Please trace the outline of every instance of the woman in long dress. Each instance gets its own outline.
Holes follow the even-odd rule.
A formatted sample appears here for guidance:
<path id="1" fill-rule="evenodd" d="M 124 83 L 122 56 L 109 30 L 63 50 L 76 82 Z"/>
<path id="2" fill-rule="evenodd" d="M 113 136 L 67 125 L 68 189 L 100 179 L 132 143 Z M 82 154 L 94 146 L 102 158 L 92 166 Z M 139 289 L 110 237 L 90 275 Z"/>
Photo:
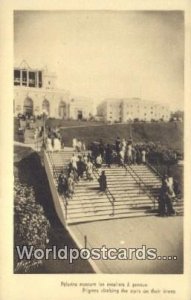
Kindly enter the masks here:
<path id="1" fill-rule="evenodd" d="M 129 164 L 133 163 L 132 162 L 132 144 L 128 144 L 127 149 L 127 159 Z"/>
<path id="2" fill-rule="evenodd" d="M 86 167 L 86 171 L 87 179 L 89 180 L 93 180 L 93 165 L 91 161 L 89 160 L 87 163 Z"/>
<path id="3" fill-rule="evenodd" d="M 61 143 L 59 139 L 57 138 L 55 138 L 54 141 L 54 151 L 60 151 L 61 149 Z"/>
<path id="4" fill-rule="evenodd" d="M 47 138 L 47 151 L 48 151 L 52 152 L 53 151 L 52 142 L 51 138 Z"/>
<path id="5" fill-rule="evenodd" d="M 68 197 L 71 198 L 72 198 L 74 191 L 74 179 L 72 174 L 70 174 L 67 181 L 68 193 Z"/>
<path id="6" fill-rule="evenodd" d="M 99 178 L 100 190 L 102 192 L 104 192 L 106 190 L 107 186 L 107 181 L 105 173 L 105 171 L 102 171 L 102 172 Z"/>
<path id="7" fill-rule="evenodd" d="M 144 148 L 141 153 L 142 155 L 142 163 L 145 164 L 146 162 L 146 152 Z"/>

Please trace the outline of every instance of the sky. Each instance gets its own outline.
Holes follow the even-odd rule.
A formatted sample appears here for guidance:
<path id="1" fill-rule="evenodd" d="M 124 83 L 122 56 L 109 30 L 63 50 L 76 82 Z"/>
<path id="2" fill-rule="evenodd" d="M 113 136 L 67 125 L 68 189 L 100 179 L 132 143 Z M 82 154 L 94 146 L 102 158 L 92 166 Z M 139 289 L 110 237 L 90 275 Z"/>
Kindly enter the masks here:
<path id="1" fill-rule="evenodd" d="M 119 98 L 138 97 L 168 105 L 172 110 L 183 109 L 184 103 L 184 16 L 182 11 L 57 11 L 16 11 L 14 18 L 14 54 L 15 66 L 19 66 L 22 60 L 26 60 L 31 68 L 43 68 L 47 66 L 48 70 L 57 74 L 57 87 L 69 90 L 73 97 L 84 96 L 94 100 L 96 104 L 107 98 Z"/>

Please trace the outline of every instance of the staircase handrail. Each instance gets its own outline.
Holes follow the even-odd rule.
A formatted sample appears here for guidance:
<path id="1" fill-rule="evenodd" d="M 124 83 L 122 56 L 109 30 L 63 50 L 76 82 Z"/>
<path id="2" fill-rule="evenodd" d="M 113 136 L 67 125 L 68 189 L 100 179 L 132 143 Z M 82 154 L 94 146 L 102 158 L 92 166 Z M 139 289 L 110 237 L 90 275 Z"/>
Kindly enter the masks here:
<path id="1" fill-rule="evenodd" d="M 129 173 L 135 180 L 139 185 L 139 189 L 142 188 L 142 189 L 147 195 L 151 200 L 153 202 L 154 206 L 155 209 L 155 202 L 156 200 L 154 196 L 153 195 L 152 196 L 148 187 L 145 183 L 141 178 L 135 171 L 131 166 L 132 165 L 128 165 L 131 171 L 133 172 L 134 176 L 132 175 L 126 165 L 125 163 L 124 167 L 125 166 L 126 171 L 130 172 Z M 144 186 L 143 188 L 141 185 L 141 184 Z M 138 181 L 137 179 L 138 177 Z"/>
<path id="2" fill-rule="evenodd" d="M 161 173 L 152 165 L 147 161 L 146 160 L 146 165 L 156 174 L 160 177 L 161 180 L 163 177 Z"/>

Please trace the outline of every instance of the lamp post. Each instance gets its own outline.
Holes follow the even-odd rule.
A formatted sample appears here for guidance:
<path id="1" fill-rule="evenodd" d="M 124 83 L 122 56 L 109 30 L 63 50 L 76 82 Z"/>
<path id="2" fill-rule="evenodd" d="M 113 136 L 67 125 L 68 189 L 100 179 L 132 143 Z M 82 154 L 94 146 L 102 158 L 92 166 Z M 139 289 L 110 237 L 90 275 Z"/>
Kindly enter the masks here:
<path id="1" fill-rule="evenodd" d="M 43 120 L 43 141 L 42 148 L 45 149 L 46 149 L 46 123 L 47 115 L 48 115 L 46 110 L 43 110 L 42 114 Z"/>
<path id="2" fill-rule="evenodd" d="M 131 119 L 129 124 L 129 126 L 130 124 L 129 129 L 130 140 L 132 140 L 132 128 Z"/>
<path id="3" fill-rule="evenodd" d="M 130 113 L 129 126 L 129 133 L 130 139 L 132 142 L 132 117 Z"/>

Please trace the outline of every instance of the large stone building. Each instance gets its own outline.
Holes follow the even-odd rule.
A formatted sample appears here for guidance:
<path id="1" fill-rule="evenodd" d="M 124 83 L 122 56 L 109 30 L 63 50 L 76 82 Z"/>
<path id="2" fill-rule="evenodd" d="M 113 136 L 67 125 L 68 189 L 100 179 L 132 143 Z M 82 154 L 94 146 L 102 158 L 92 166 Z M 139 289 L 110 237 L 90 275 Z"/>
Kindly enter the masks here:
<path id="1" fill-rule="evenodd" d="M 19 114 L 40 115 L 45 112 L 49 117 L 59 118 L 66 119 L 88 119 L 92 113 L 93 109 L 93 102 L 86 98 L 77 98 L 71 97 L 69 92 L 65 90 L 56 88 L 56 74 L 50 73 L 45 69 L 31 69 L 25 61 L 18 68 L 14 68 L 14 115 L 16 116 Z"/>
<path id="2" fill-rule="evenodd" d="M 130 120 L 136 120 L 134 119 L 145 121 L 157 120 L 161 120 L 168 121 L 170 118 L 170 110 L 166 106 L 149 101 L 144 100 L 137 98 L 129 98 L 125 99 L 107 99 L 100 104 L 97 108 L 97 114 L 103 117 L 105 121 L 114 122 L 126 122 Z"/>

